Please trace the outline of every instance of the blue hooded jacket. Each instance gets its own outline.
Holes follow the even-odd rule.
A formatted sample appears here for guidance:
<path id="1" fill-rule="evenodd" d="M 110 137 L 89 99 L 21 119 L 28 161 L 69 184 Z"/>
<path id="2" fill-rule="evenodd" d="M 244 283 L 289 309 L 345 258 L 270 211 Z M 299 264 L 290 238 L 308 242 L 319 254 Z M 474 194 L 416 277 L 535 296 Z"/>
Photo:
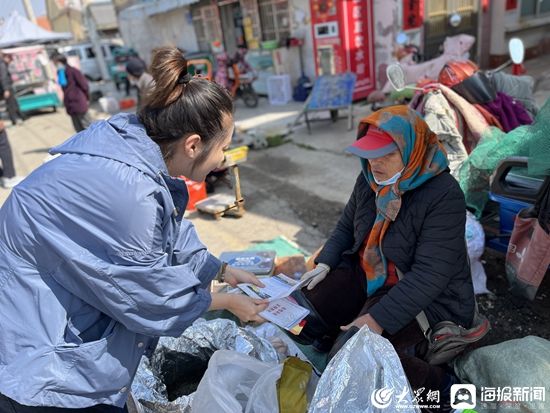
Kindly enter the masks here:
<path id="1" fill-rule="evenodd" d="M 81 408 L 99 404 L 124 405 L 141 356 L 154 349 L 159 336 L 178 336 L 210 307 L 211 299 L 207 286 L 220 268 L 220 263 L 199 240 L 193 225 L 182 217 L 188 200 L 185 184 L 180 180 L 169 177 L 160 149 L 149 137 L 135 115 L 121 114 L 97 123 L 50 151 L 60 156 L 41 166 L 14 189 L 0 211 L 0 365 L 0 392 L 24 405 Z"/>

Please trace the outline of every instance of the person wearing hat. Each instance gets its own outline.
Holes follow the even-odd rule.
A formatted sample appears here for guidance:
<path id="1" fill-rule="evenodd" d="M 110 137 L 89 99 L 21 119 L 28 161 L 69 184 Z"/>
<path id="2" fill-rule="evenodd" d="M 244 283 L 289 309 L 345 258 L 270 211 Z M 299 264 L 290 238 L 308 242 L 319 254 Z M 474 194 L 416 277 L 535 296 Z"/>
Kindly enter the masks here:
<path id="1" fill-rule="evenodd" d="M 130 57 L 126 65 L 126 70 L 128 74 L 129 80 L 131 84 L 136 86 L 138 90 L 138 108 L 140 108 L 142 103 L 144 99 L 151 90 L 154 83 L 153 77 L 146 70 L 146 64 L 140 58 L 136 57 Z"/>
<path id="2" fill-rule="evenodd" d="M 376 112 L 362 120 L 358 129 L 358 140 L 346 150 L 360 158 L 362 167 L 351 196 L 335 229 L 314 260 L 316 267 L 302 276 L 311 280 L 306 288 L 294 295 L 298 302 L 312 311 L 299 337 L 327 351 L 341 332 L 367 325 L 373 331 L 384 336 L 394 345 L 413 389 L 440 390 L 445 396 L 456 378 L 442 367 L 431 365 L 422 359 L 421 347 L 426 340 L 415 318 L 423 309 L 431 326 L 440 321 L 449 320 L 468 328 L 473 322 L 475 302 L 465 243 L 466 206 L 463 194 L 456 180 L 450 175 L 446 153 L 437 138 L 417 112 L 405 106 L 393 106 Z M 403 275 L 401 280 L 398 276 L 398 269 Z"/>

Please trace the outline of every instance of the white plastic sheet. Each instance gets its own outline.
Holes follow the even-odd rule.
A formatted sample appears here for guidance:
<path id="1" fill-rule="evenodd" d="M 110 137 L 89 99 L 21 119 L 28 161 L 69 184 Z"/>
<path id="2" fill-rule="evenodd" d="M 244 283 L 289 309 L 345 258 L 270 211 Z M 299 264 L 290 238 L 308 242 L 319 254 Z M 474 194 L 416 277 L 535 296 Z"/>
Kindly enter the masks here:
<path id="1" fill-rule="evenodd" d="M 220 350 L 215 352 L 208 364 L 208 368 L 201 381 L 194 396 L 191 407 L 193 413 L 236 413 L 245 411 L 253 388 L 262 375 L 278 365 L 273 363 L 262 362 L 247 355 L 228 350 Z M 277 407 L 272 411 L 277 411 Z"/>
<path id="2" fill-rule="evenodd" d="M 408 413 L 419 413 L 418 409 L 413 402 L 412 392 L 398 356 L 390 342 L 381 336 L 370 331 L 367 326 L 363 326 L 345 345 L 329 363 L 320 379 L 309 410 L 310 413 L 329 413 L 352 412 L 375 413 L 382 411 Z"/>
<path id="3" fill-rule="evenodd" d="M 277 382 L 281 376 L 283 368 L 283 364 L 279 364 L 274 366 L 263 373 L 259 378 L 252 389 L 250 395 L 246 408 L 245 413 L 271 413 L 278 412 L 278 407 Z"/>
<path id="4" fill-rule="evenodd" d="M 483 228 L 481 224 L 471 212 L 467 211 L 466 222 L 466 227 L 465 231 L 468 253 L 470 261 L 471 273 L 475 295 L 489 293 L 489 291 L 486 286 L 487 276 L 480 258 L 481 258 L 485 248 L 485 236 Z"/>

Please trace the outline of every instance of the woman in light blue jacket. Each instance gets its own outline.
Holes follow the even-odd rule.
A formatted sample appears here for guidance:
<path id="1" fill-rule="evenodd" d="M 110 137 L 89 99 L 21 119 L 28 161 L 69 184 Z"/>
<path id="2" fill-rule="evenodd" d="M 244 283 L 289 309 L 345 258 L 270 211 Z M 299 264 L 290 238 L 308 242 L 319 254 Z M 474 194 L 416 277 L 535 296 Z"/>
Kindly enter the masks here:
<path id="1" fill-rule="evenodd" d="M 121 114 L 93 125 L 52 150 L 58 157 L 40 167 L 14 189 L 0 211 L 0 412 L 69 412 L 123 412 L 129 390 L 141 356 L 153 351 L 159 336 L 178 336 L 208 309 L 227 309 L 245 321 L 255 321 L 267 303 L 244 296 L 209 292 L 208 285 L 217 275 L 233 286 L 242 281 L 262 285 L 252 274 L 223 265 L 199 240 L 192 224 L 183 218 L 188 196 L 185 184 L 175 177 L 182 175 L 196 181 L 203 181 L 207 174 L 221 164 L 233 132 L 233 100 L 221 86 L 187 74 L 187 62 L 176 48 L 165 48 L 156 52 L 151 66 L 156 86 L 139 115 Z"/>

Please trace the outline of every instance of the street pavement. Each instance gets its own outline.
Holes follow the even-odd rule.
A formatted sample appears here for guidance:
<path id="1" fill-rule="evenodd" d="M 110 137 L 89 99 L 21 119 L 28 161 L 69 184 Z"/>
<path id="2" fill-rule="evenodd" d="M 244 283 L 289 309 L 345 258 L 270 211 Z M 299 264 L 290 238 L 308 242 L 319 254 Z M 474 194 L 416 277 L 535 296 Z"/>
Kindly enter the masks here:
<path id="1" fill-rule="evenodd" d="M 347 130 L 347 119 L 343 118 L 334 123 L 328 118 L 328 114 L 317 114 L 319 120 L 312 123 L 312 133 L 308 134 L 303 122 L 294 128 L 286 137 L 287 142 L 279 146 L 262 149 L 250 150 L 247 162 L 240 167 L 243 196 L 245 200 L 246 212 L 242 218 L 225 217 L 217 221 L 213 217 L 195 212 L 186 215 L 196 227 L 200 237 L 213 253 L 218 255 L 223 251 L 248 248 L 255 242 L 261 242 L 283 235 L 311 253 L 322 244 L 335 224 L 350 194 L 360 169 L 358 160 L 344 152 L 345 147 L 355 140 L 355 129 L 360 118 L 370 113 L 369 107 L 359 104 L 354 106 L 355 121 L 353 130 Z M 14 155 L 18 175 L 28 175 L 43 162 L 47 155 L 48 149 L 64 141 L 74 133 L 70 119 L 61 108 L 58 112 L 33 116 L 23 124 L 7 129 Z M 238 132 L 237 137 L 254 135 L 259 136 L 285 134 L 302 108 L 302 104 L 294 103 L 283 106 L 270 106 L 266 99 L 261 99 L 259 107 L 254 109 L 246 108 L 241 100 L 236 102 L 235 120 Z M 550 56 L 526 62 L 527 72 L 538 80 L 535 97 L 540 106 L 550 95 Z M 8 198 L 9 190 L 0 188 L 0 205 Z M 105 113 L 93 112 L 95 118 L 108 117 Z M 230 189 L 221 186 L 216 191 L 232 193 Z"/>

